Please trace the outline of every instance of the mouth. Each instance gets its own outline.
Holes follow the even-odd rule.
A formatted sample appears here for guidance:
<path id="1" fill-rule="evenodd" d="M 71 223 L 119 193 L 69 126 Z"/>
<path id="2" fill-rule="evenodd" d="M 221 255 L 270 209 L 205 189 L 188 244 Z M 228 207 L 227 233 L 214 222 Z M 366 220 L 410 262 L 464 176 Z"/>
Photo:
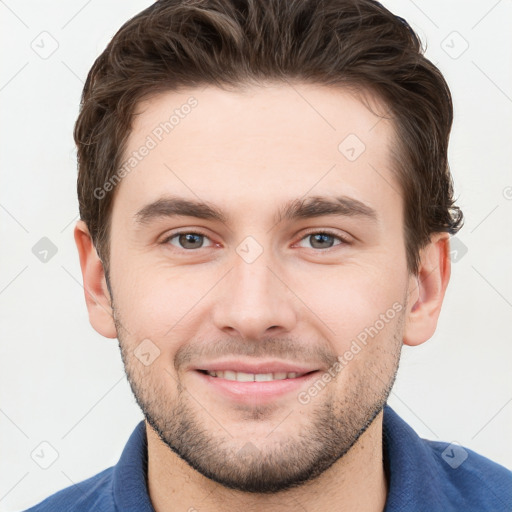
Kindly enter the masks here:
<path id="1" fill-rule="evenodd" d="M 218 371 L 198 370 L 199 372 L 210 376 L 211 377 L 224 379 L 229 381 L 246 382 L 265 382 L 276 381 L 299 378 L 316 372 L 316 370 L 301 373 L 297 372 L 281 372 L 259 373 L 250 373 L 231 370 Z"/>
<path id="2" fill-rule="evenodd" d="M 302 372 L 275 372 L 253 373 L 230 370 L 201 370 L 197 369 L 191 373 L 197 376 L 201 386 L 204 387 L 204 392 L 220 398 L 224 401 L 254 405 L 267 403 L 281 399 L 289 399 L 311 384 L 314 379 L 319 377 L 321 372 L 317 370 Z"/>

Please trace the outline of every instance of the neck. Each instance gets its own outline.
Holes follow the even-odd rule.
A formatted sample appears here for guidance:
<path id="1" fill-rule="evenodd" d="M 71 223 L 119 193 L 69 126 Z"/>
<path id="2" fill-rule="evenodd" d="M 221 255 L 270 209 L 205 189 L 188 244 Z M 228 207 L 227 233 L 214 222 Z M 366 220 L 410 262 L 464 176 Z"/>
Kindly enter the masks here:
<path id="1" fill-rule="evenodd" d="M 260 494 L 246 493 L 226 488 L 205 477 L 191 467 L 164 444 L 146 421 L 146 428 L 148 444 L 148 489 L 151 501 L 156 512 L 163 512 L 169 510 L 180 510 L 193 512 L 197 510 L 207 510 L 211 512 L 231 512 L 243 510 L 247 512 L 262 512 L 276 510 L 276 504 L 281 512 L 292 512 L 298 509 L 311 510 L 321 510 L 325 512 L 382 512 L 385 506 L 387 491 L 387 486 L 383 463 L 382 430 L 383 412 L 380 413 L 347 454 L 316 479 L 299 487 L 273 494 Z"/>

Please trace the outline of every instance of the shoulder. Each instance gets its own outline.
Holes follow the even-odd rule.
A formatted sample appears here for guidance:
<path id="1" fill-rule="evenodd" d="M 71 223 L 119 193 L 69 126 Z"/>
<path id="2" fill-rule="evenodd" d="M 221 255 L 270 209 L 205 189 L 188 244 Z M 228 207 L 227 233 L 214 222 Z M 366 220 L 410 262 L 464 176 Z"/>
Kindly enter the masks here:
<path id="1" fill-rule="evenodd" d="M 469 449 L 458 444 L 421 439 L 430 452 L 435 464 L 443 479 L 443 490 L 451 502 L 467 504 L 468 510 L 512 511 L 512 472 L 503 466 Z"/>
<path id="2" fill-rule="evenodd" d="M 101 510 L 102 512 L 115 511 L 112 490 L 112 477 L 114 467 L 110 467 L 95 475 L 87 479 L 63 489 L 48 497 L 41 502 L 25 511 L 26 512 L 88 512 L 94 510 Z"/>
<path id="3" fill-rule="evenodd" d="M 383 436 L 384 458 L 389 484 L 386 512 L 393 512 L 414 510 L 416 512 L 452 512 L 456 511 L 473 512 L 512 512 L 512 472 L 506 468 L 464 446 L 454 443 L 435 441 L 422 438 L 399 416 L 387 405 L 384 410 Z"/>

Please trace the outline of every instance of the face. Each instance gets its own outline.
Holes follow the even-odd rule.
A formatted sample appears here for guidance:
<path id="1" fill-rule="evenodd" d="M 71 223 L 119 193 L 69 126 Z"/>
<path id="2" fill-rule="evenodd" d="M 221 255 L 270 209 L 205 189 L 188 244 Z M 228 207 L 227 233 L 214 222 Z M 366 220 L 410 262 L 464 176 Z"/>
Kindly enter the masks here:
<path id="1" fill-rule="evenodd" d="M 163 93 L 139 104 L 125 155 L 136 159 L 116 188 L 111 227 L 110 279 L 116 329 L 129 382 L 146 419 L 165 444 L 201 474 L 228 487 L 249 492 L 276 492 L 314 479 L 344 456 L 380 412 L 391 390 L 399 361 L 409 280 L 403 231 L 402 201 L 390 162 L 393 127 L 344 89 L 298 84 L 252 87 L 235 93 L 212 88 Z M 177 111 L 171 126 L 165 124 L 173 111 Z"/>

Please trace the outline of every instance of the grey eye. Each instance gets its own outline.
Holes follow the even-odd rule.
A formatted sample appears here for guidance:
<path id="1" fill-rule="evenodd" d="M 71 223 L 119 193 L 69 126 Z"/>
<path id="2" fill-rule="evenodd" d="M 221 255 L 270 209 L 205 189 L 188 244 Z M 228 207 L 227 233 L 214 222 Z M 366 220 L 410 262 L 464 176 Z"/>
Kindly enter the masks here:
<path id="1" fill-rule="evenodd" d="M 344 241 L 339 237 L 329 233 L 319 232 L 317 233 L 311 233 L 305 236 L 301 241 L 310 240 L 311 247 L 317 249 L 328 249 L 334 246 L 340 244 L 334 244 L 334 240 L 337 239 L 341 242 Z"/>
<path id="2" fill-rule="evenodd" d="M 204 241 L 207 237 L 203 234 L 191 232 L 184 232 L 180 233 L 177 233 L 169 237 L 167 241 L 179 248 L 186 249 L 195 249 L 202 248 Z M 174 244 L 171 240 L 177 239 L 179 245 Z"/>

